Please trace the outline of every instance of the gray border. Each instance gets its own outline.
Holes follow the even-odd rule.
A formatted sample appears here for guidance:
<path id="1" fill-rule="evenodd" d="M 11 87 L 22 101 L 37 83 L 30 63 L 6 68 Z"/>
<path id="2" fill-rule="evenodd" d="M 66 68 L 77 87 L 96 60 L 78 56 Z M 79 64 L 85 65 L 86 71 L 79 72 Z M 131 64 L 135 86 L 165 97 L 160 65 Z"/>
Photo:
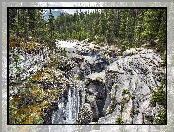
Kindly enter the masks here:
<path id="1" fill-rule="evenodd" d="M 173 29 L 174 17 L 172 13 L 174 12 L 174 3 L 172 2 L 125 2 L 121 1 L 123 2 L 115 2 L 114 6 L 134 6 L 132 5 L 144 7 L 149 6 L 157 6 L 168 7 L 168 43 L 167 47 L 168 51 L 167 50 L 168 62 L 167 68 L 168 76 L 168 125 L 163 126 L 159 126 L 155 125 L 156 126 L 144 125 L 126 125 L 122 126 L 116 125 L 103 125 L 99 126 L 100 128 L 100 132 L 107 131 L 111 132 L 112 131 L 141 131 L 139 132 L 146 131 L 144 132 L 149 131 L 155 132 L 156 131 L 163 131 L 170 132 L 174 131 L 174 125 L 173 127 L 174 121 L 173 119 L 174 115 L 173 109 L 174 107 L 173 99 L 174 93 L 174 87 L 173 89 L 174 84 L 172 83 L 174 79 L 174 62 L 171 62 L 171 53 L 174 48 L 173 48 L 172 44 L 174 44 L 172 40 L 173 35 L 174 33 Z M 37 132 L 41 130 L 41 131 L 45 132 L 49 131 L 51 132 L 56 131 L 60 132 L 67 131 L 71 129 L 73 129 L 66 126 L 60 126 L 62 125 L 56 126 L 39 126 L 35 125 L 27 126 L 24 125 L 20 126 L 7 126 L 6 123 L 6 117 L 7 119 L 6 112 L 6 104 L 5 95 L 6 93 L 4 92 L 6 88 L 6 60 L 6 54 L 3 53 L 2 56 L 2 76 L 2 87 L 3 92 L 2 99 L 2 104 L 3 102 L 2 109 L 2 120 L 3 126 L 2 131 L 4 132 L 6 131 L 11 132 L 18 131 L 22 129 L 25 131 Z M 7 8 L 3 7 L 3 4 L 10 4 L 7 2 L 3 2 L 5 3 L 2 3 L 2 29 L 2 39 L 5 40 L 6 38 L 6 24 L 7 26 L 6 19 L 6 10 L 3 10 Z M 82 131 L 88 131 L 92 130 L 97 129 L 97 126 L 92 125 L 94 126 L 75 126 L 76 129 L 81 127 Z M 4 53 L 6 50 L 6 46 L 5 44 L 4 46 L 2 42 L 2 50 Z M 112 2 L 106 2 L 109 4 Z"/>
<path id="2" fill-rule="evenodd" d="M 0 58 L 0 61 L 2 62 L 2 51 L 1 51 L 1 58 Z M 0 82 L 2 84 L 2 88 L 3 88 L 3 83 L 2 83 L 2 79 L 0 79 Z M 2 90 L 0 90 L 0 95 L 2 95 Z M 2 24 L 0 24 L 0 27 L 2 29 Z M 2 110 L 2 104 L 0 104 L 1 107 L 1 110 Z M 3 111 L 2 111 L 0 115 L 1 115 L 2 118 L 2 113 Z M 1 127 L 2 127 L 2 121 L 1 121 Z M 0 34 L 2 36 L 2 31 Z M 0 13 L 2 15 L 1 11 Z M 2 74 L 2 71 L 1 71 L 1 74 Z M 1 17 L 2 18 L 2 17 Z M 2 65 L 1 65 L 2 66 Z M 2 69 L 3 70 L 3 69 Z M 2 102 L 1 102 L 2 103 Z"/>

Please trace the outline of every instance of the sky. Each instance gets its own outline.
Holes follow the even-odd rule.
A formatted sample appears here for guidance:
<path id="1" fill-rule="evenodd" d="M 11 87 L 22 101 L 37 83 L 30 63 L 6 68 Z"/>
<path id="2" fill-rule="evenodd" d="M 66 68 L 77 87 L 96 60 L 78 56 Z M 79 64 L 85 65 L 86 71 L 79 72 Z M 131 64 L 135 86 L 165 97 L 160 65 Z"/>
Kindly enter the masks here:
<path id="1" fill-rule="evenodd" d="M 87 7 L 96 5 L 96 2 L 48 2 L 49 6 L 52 7 L 58 7 L 62 6 L 65 7 L 70 7 L 79 6 L 77 7 L 82 6 L 89 6 Z M 63 9 L 64 11 L 70 14 L 72 14 L 77 10 L 75 9 Z M 47 2 L 40 2 L 38 3 L 42 6 L 47 6 Z M 83 9 L 82 11 L 87 11 L 87 10 L 92 11 L 95 9 L 89 9 L 91 10 L 87 9 Z"/>

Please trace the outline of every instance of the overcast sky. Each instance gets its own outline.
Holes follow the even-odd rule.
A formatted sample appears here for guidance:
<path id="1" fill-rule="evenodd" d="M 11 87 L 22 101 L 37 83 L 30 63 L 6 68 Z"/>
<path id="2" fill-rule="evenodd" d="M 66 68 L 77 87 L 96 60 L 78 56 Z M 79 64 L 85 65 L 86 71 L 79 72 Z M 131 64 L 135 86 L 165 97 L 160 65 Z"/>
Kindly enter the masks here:
<path id="1" fill-rule="evenodd" d="M 96 5 L 96 2 L 48 2 L 49 6 L 52 7 L 58 7 L 62 6 L 65 7 L 70 7 L 79 6 L 77 7 L 82 6 L 84 6 L 82 7 L 87 6 L 89 7 L 90 5 L 90 7 Z M 70 14 L 72 14 L 77 10 L 75 9 L 63 9 L 64 11 Z M 40 6 L 47 6 L 47 2 L 39 2 L 40 4 Z M 81 11 L 88 11 L 86 10 L 92 11 L 93 9 L 88 10 L 90 9 L 84 9 Z"/>

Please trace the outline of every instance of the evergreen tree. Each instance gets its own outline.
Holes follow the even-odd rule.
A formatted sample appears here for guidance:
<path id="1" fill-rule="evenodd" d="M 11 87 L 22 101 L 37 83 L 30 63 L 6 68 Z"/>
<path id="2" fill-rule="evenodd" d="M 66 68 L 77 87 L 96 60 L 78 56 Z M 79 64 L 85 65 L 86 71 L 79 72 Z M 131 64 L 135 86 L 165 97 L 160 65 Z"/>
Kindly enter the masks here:
<path id="1" fill-rule="evenodd" d="M 134 42 L 136 46 L 136 47 L 140 47 L 143 42 L 144 44 L 143 39 L 141 33 L 142 33 L 144 25 L 144 14 L 145 10 L 137 9 L 135 9 L 135 23 L 134 38 Z"/>
<path id="2" fill-rule="evenodd" d="M 83 40 L 87 38 L 90 41 L 96 41 L 98 44 L 103 43 L 107 43 L 110 45 L 115 44 L 118 46 L 122 46 L 123 51 L 128 48 L 135 47 L 141 47 L 141 45 L 146 43 L 150 43 L 150 47 L 154 47 L 161 52 L 166 43 L 166 11 L 163 9 L 102 9 L 100 10 L 96 9 L 92 12 L 86 11 L 84 12 L 76 10 L 75 14 L 67 14 L 61 13 L 59 17 L 55 20 L 50 8 L 49 12 L 49 16 L 48 21 L 44 19 L 44 10 L 34 9 L 20 9 L 16 10 L 10 10 L 9 13 L 12 17 L 9 19 L 10 33 L 10 38 L 17 39 L 22 38 L 27 42 L 30 35 L 36 42 L 49 44 L 49 46 L 54 47 L 54 39 L 65 39 L 63 40 L 71 39 Z M 107 2 L 103 4 L 107 6 Z"/>
<path id="3" fill-rule="evenodd" d="M 159 17 L 160 21 L 160 23 L 159 30 L 157 35 L 157 39 L 159 40 L 157 44 L 157 48 L 159 51 L 164 53 L 165 49 L 166 51 L 167 42 L 166 44 L 167 39 L 166 36 L 167 38 L 166 31 L 166 27 L 167 29 L 166 24 L 166 18 L 167 20 L 166 15 L 166 10 L 160 10 L 159 14 L 160 13 Z"/>
<path id="4" fill-rule="evenodd" d="M 159 14 L 159 10 L 157 9 L 149 9 L 145 12 L 144 17 L 144 30 L 142 34 L 143 35 L 143 39 L 145 39 L 147 43 L 148 42 L 149 42 L 151 46 L 155 46 L 154 40 L 157 39 L 157 34 L 159 30 L 160 23 Z"/>

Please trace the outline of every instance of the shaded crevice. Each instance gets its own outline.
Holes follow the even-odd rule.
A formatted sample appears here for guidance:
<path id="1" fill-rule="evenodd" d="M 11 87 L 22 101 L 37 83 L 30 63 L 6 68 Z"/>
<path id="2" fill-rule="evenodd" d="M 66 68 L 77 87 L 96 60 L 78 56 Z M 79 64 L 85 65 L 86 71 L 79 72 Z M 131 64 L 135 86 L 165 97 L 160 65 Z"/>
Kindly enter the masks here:
<path id="1" fill-rule="evenodd" d="M 92 81 L 85 87 L 87 87 L 87 91 L 86 89 L 87 93 L 85 94 L 89 95 L 93 95 L 97 98 L 95 99 L 96 103 L 96 107 L 93 103 L 93 102 L 88 101 L 88 103 L 90 103 L 92 107 L 91 108 L 94 113 L 92 114 L 95 114 L 97 108 L 98 111 L 96 116 L 95 117 L 94 119 L 93 117 L 93 122 L 97 122 L 99 118 L 104 117 L 104 113 L 103 111 L 106 99 L 107 93 L 107 91 L 106 91 L 104 86 L 106 85 L 104 83 L 99 81 L 94 80 Z M 91 92 L 92 91 L 94 92 Z"/>

